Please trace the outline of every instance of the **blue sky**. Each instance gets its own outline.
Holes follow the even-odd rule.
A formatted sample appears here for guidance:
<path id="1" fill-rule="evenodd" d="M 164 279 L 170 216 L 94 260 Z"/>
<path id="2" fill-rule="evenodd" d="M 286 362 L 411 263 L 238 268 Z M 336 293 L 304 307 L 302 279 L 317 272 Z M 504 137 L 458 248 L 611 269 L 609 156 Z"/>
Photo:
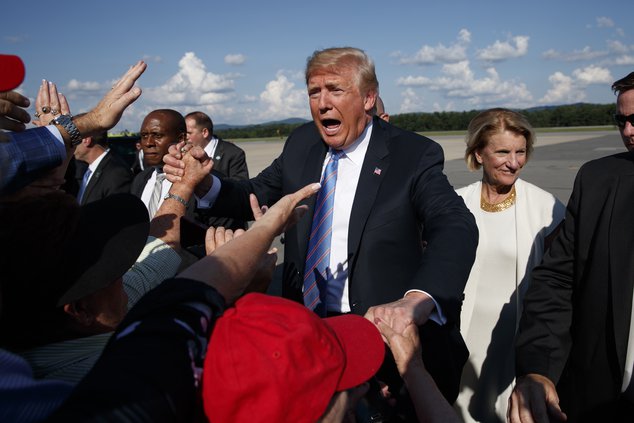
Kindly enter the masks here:
<path id="1" fill-rule="evenodd" d="M 153 109 L 168 107 L 184 113 L 203 109 L 216 123 L 251 124 L 293 117 L 310 118 L 303 75 L 306 58 L 316 49 L 348 45 L 364 49 L 375 61 L 381 94 L 389 113 L 472 110 L 500 106 L 520 108 L 579 102 L 609 103 L 615 101 L 609 85 L 634 70 L 634 30 L 631 25 L 630 0 L 530 1 L 413 1 L 407 0 L 350 2 L 346 0 L 313 2 L 289 1 L 143 1 L 131 0 L 43 2 L 39 1 L 7 1 L 2 7 L 4 20 L 0 32 L 0 52 L 22 56 L 27 69 L 26 79 L 19 90 L 33 100 L 42 77 L 54 81 L 67 96 L 73 113 L 89 110 L 128 66 L 143 58 L 149 65 L 138 84 L 144 92 L 115 129 L 137 131 L 144 116 Z"/>

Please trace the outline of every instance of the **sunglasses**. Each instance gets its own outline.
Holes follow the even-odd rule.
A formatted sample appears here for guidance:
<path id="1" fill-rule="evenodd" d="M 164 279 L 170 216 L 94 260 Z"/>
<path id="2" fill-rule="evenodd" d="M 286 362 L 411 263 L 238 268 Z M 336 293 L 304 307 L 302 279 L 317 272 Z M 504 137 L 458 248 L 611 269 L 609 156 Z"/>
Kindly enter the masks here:
<path id="1" fill-rule="evenodd" d="M 627 122 L 631 123 L 629 124 L 633 126 L 634 126 L 634 114 L 626 115 L 618 114 L 614 114 L 614 119 L 616 123 L 619 128 L 624 128 Z"/>

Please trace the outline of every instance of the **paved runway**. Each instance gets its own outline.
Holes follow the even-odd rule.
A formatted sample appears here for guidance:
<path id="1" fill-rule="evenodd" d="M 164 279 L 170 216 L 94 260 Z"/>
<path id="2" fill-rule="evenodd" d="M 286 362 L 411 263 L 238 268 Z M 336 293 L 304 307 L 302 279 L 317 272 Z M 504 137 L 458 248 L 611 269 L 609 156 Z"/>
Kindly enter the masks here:
<path id="1" fill-rule="evenodd" d="M 582 164 L 593 159 L 625 151 L 617 129 L 608 131 L 543 133 L 538 133 L 533 155 L 523 170 L 520 177 L 552 193 L 565 203 L 569 198 L 576 173 Z M 436 136 L 431 138 L 442 146 L 445 153 L 445 172 L 453 186 L 457 188 L 467 185 L 481 178 L 481 172 L 469 172 L 463 159 L 465 147 L 464 138 L 459 136 Z M 254 141 L 236 143 L 245 150 L 250 175 L 255 176 L 279 155 L 283 146 L 283 140 L 278 141 Z"/>
<path id="2" fill-rule="evenodd" d="M 569 198 L 577 171 L 583 163 L 593 159 L 626 151 L 617 129 L 605 131 L 552 133 L 538 133 L 533 154 L 521 174 L 522 178 L 550 192 L 566 204 Z M 436 136 L 431 138 L 442 146 L 445 153 L 445 172 L 451 184 L 457 188 L 467 185 L 481 178 L 481 171 L 469 172 L 463 159 L 465 148 L 464 138 L 459 136 Z M 272 162 L 281 153 L 284 141 L 253 141 L 236 143 L 245 150 L 250 175 L 255 176 Z M 280 265 L 269 290 L 271 295 L 281 295 L 280 276 Z M 278 249 L 278 264 L 283 262 L 283 246 L 278 239 L 273 243 Z"/>

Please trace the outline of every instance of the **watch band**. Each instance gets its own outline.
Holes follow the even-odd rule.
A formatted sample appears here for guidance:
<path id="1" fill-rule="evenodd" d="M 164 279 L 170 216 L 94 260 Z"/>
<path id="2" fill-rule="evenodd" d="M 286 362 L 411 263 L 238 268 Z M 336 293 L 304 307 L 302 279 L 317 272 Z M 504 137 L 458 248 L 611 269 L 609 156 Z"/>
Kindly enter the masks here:
<path id="1" fill-rule="evenodd" d="M 181 197 L 175 194 L 169 193 L 168 192 L 164 198 L 164 200 L 171 199 L 175 200 L 179 202 L 184 206 L 187 207 L 188 205 L 186 201 Z"/>
<path id="2" fill-rule="evenodd" d="M 62 127 L 67 132 L 70 137 L 71 146 L 74 147 L 82 142 L 82 137 L 78 129 L 72 120 L 72 117 L 69 115 L 60 115 L 52 120 L 51 123 L 56 124 Z"/>

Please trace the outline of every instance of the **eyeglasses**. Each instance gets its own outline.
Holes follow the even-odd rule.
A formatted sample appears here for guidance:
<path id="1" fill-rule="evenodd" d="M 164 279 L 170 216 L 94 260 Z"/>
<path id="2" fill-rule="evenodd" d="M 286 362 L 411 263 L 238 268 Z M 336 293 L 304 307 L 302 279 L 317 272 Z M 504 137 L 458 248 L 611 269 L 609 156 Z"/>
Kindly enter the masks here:
<path id="1" fill-rule="evenodd" d="M 634 114 L 626 115 L 618 114 L 614 114 L 614 118 L 616 123 L 619 128 L 624 128 L 627 122 L 631 123 L 629 124 L 633 126 L 634 126 Z"/>

